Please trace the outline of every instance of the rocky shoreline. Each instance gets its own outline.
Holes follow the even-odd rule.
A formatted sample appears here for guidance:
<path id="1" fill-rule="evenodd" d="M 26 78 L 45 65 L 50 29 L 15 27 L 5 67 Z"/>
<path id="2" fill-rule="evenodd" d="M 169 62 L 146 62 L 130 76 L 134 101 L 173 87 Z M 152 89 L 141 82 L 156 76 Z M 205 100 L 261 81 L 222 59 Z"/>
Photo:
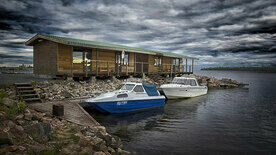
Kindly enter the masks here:
<path id="1" fill-rule="evenodd" d="M 10 99 L 5 92 L 1 91 L 0 96 L 0 124 L 1 122 L 0 131 L 0 154 L 89 154 L 100 155 L 121 154 L 125 155 L 130 154 L 130 152 L 123 150 L 123 146 L 120 138 L 111 135 L 107 133 L 105 127 L 101 126 L 89 127 L 78 125 L 48 114 L 39 112 L 29 108 L 23 103 Z"/>
<path id="2" fill-rule="evenodd" d="M 45 113 L 42 113 L 26 107 L 24 103 L 17 101 L 17 97 L 13 86 L 9 86 L 1 90 L 0 95 L 0 121 L 1 125 L 0 140 L 0 154 L 10 154 L 14 153 L 27 154 L 38 154 L 49 153 L 55 154 L 59 153 L 66 154 L 95 154 L 99 155 L 104 154 L 130 154 L 130 152 L 124 150 L 120 139 L 107 133 L 105 127 L 101 126 L 94 127 L 94 128 L 82 126 L 57 118 Z M 39 82 L 33 82 L 31 83 L 44 101 L 54 101 L 67 99 L 86 98 L 95 97 L 102 93 L 115 90 L 119 88 L 121 84 L 127 80 L 130 81 L 144 82 L 157 85 L 157 87 L 163 84 L 171 82 L 172 78 L 157 76 L 150 76 L 143 79 L 132 78 L 126 79 L 119 79 L 115 78 L 107 79 L 98 79 L 94 78 L 89 81 L 60 80 Z M 197 79 L 200 85 L 206 85 L 209 89 L 216 88 L 234 88 L 244 86 L 244 84 L 230 79 L 221 79 L 219 80 L 212 77 L 193 75 Z"/>

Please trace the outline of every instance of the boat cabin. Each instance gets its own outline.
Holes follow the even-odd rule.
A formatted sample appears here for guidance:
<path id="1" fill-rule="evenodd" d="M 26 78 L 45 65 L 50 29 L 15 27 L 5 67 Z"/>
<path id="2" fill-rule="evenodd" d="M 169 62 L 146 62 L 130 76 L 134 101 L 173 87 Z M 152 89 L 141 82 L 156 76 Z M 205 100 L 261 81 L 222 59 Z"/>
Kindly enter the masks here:
<path id="1" fill-rule="evenodd" d="M 172 84 L 178 84 L 187 85 L 194 86 L 198 86 L 198 83 L 196 79 L 194 78 L 179 77 L 175 77 L 172 81 Z"/>
<path id="2" fill-rule="evenodd" d="M 33 46 L 33 56 L 34 74 L 40 75 L 63 76 L 78 77 L 82 76 L 86 77 L 95 76 L 126 76 L 131 75 L 154 74 L 170 75 L 181 74 L 193 74 L 194 62 L 197 58 L 185 56 L 183 55 L 170 52 L 164 52 L 125 46 L 92 41 L 48 35 L 37 34 L 25 43 L 28 46 Z"/>

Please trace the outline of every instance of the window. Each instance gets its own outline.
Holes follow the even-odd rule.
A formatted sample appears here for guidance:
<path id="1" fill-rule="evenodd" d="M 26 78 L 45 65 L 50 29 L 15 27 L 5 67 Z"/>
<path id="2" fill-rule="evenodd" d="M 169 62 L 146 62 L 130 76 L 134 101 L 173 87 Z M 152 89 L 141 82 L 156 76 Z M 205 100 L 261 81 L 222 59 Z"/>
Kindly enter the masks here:
<path id="1" fill-rule="evenodd" d="M 116 98 L 125 98 L 129 96 L 126 94 L 120 94 L 116 96 L 118 97 Z"/>
<path id="2" fill-rule="evenodd" d="M 82 63 L 83 59 L 83 53 L 78 51 L 74 51 L 73 54 L 73 63 Z"/>
<path id="3" fill-rule="evenodd" d="M 129 63 L 129 54 L 127 53 L 125 53 L 124 58 L 122 60 L 122 65 L 128 65 Z"/>
<path id="4" fill-rule="evenodd" d="M 174 58 L 176 59 L 173 59 L 173 65 L 178 66 L 180 65 L 180 60 L 178 58 Z"/>
<path id="5" fill-rule="evenodd" d="M 120 64 L 121 65 L 129 65 L 129 53 L 125 53 L 124 56 L 124 58 L 122 58 L 122 54 L 120 53 L 116 53 L 116 63 Z"/>
<path id="6" fill-rule="evenodd" d="M 135 92 L 144 92 L 144 90 L 142 86 L 141 85 L 137 85 L 133 90 Z"/>
<path id="7" fill-rule="evenodd" d="M 196 86 L 196 81 L 194 80 L 190 80 L 190 85 L 192 86 Z"/>
<path id="8" fill-rule="evenodd" d="M 161 66 L 162 62 L 162 59 L 160 57 L 156 57 L 154 60 L 154 66 Z"/>
<path id="9" fill-rule="evenodd" d="M 121 90 L 130 90 L 128 91 L 132 90 L 135 85 L 133 84 L 126 84 L 122 86 Z"/>

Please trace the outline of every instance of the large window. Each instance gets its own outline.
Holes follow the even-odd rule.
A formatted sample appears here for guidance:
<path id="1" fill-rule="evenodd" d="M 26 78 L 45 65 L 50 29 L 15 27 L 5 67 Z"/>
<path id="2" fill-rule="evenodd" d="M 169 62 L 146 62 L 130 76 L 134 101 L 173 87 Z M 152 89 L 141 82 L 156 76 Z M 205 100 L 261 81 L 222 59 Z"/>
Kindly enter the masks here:
<path id="1" fill-rule="evenodd" d="M 180 65 L 180 60 L 178 58 L 174 58 L 173 61 L 173 65 L 178 66 Z"/>
<path id="2" fill-rule="evenodd" d="M 155 57 L 154 62 L 154 66 L 161 66 L 162 64 L 162 59 L 159 57 Z"/>
<path id="3" fill-rule="evenodd" d="M 73 54 L 73 63 L 82 63 L 83 59 L 83 53 L 78 51 L 74 51 Z"/>
<path id="4" fill-rule="evenodd" d="M 119 63 L 121 65 L 129 65 L 129 53 L 125 53 L 124 57 L 123 59 L 121 53 L 117 53 L 116 56 L 116 63 Z"/>

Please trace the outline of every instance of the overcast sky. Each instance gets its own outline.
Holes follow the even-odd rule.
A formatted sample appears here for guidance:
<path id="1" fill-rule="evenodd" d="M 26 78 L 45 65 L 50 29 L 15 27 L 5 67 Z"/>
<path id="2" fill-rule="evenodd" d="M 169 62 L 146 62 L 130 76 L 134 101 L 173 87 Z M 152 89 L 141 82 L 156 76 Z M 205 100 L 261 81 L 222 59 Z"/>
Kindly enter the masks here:
<path id="1" fill-rule="evenodd" d="M 36 34 L 39 33 L 70 37 L 119 44 L 136 47 L 173 52 L 189 56 L 198 57 L 200 60 L 196 62 L 197 67 L 224 66 L 276 66 L 276 0 L 170 0 L 127 0 L 123 1 L 113 0 L 95 0 L 91 1 L 83 0 L 26 0 L 22 1 L 10 0 L 1 0 L 0 7 L 0 65 L 5 65 L 32 64 L 32 47 L 25 46 L 24 42 Z"/>

